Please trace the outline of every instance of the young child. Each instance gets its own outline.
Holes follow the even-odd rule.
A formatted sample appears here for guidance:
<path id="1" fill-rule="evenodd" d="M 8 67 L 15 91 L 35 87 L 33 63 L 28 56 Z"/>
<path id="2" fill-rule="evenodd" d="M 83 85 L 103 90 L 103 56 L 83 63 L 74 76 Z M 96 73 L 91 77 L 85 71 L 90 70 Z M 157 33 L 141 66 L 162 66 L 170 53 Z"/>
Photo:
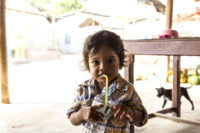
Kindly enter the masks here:
<path id="1" fill-rule="evenodd" d="M 69 108 L 67 112 L 67 116 L 70 120 L 73 125 L 78 125 L 83 124 L 84 129 L 84 133 L 98 133 L 102 132 L 109 133 L 130 133 L 130 124 L 133 124 L 137 126 L 143 126 L 147 121 L 147 112 L 140 98 L 136 92 L 132 84 L 128 82 L 119 74 L 119 70 L 124 66 L 125 62 L 125 50 L 121 38 L 113 32 L 104 30 L 97 32 L 87 38 L 84 44 L 82 53 L 85 70 L 88 70 L 91 75 L 91 79 L 87 80 L 82 84 L 79 87 L 77 91 L 78 93 L 74 101 L 73 105 Z M 106 93 L 105 88 L 106 81 L 105 80 L 104 74 L 108 76 L 108 103 L 111 108 L 111 112 L 107 118 L 107 122 L 105 122 L 105 114 L 100 110 L 105 108 L 104 105 L 104 98 Z M 97 101 L 101 104 L 94 104 L 94 101 Z"/>

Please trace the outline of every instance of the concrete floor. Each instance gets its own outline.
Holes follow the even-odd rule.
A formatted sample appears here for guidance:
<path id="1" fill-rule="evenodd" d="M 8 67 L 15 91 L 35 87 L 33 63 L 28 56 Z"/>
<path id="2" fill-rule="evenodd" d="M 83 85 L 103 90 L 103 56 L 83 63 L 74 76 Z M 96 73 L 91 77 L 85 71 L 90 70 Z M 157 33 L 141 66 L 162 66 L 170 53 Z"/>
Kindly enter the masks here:
<path id="1" fill-rule="evenodd" d="M 71 125 L 68 119 L 66 118 L 65 113 L 70 104 L 61 103 L 59 104 L 0 104 L 0 133 L 80 133 L 82 128 L 79 126 L 75 126 Z M 135 132 L 138 133 L 196 133 L 200 133 L 200 127 L 192 125 L 182 123 L 178 123 L 173 121 L 160 118 L 152 118 L 154 119 L 149 119 L 148 123 L 142 127 L 135 127 Z M 188 101 L 185 100 L 185 98 L 182 98 L 181 115 L 182 118 L 191 120 L 200 121 L 200 100 L 198 96 L 200 93 L 200 86 L 195 86 L 188 91 L 194 103 L 195 107 L 194 111 L 191 110 L 191 106 Z M 148 89 L 150 90 L 142 91 L 138 90 L 138 93 L 141 97 L 149 113 L 154 112 L 161 109 L 161 107 L 163 100 L 156 97 L 156 91 L 152 88 Z M 138 83 L 140 84 L 135 83 L 136 87 L 145 85 L 145 83 Z M 167 107 L 170 107 L 171 103 L 167 103 Z M 166 115 L 171 115 L 170 113 Z"/>

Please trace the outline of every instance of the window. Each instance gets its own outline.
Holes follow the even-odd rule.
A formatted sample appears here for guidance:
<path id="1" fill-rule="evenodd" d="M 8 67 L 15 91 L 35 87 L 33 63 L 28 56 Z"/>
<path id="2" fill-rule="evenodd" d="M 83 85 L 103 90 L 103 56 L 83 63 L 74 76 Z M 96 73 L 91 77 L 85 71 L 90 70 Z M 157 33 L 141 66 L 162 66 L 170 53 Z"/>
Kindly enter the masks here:
<path id="1" fill-rule="evenodd" d="M 70 44 L 71 40 L 70 36 L 67 34 L 65 34 L 65 44 L 68 45 Z"/>

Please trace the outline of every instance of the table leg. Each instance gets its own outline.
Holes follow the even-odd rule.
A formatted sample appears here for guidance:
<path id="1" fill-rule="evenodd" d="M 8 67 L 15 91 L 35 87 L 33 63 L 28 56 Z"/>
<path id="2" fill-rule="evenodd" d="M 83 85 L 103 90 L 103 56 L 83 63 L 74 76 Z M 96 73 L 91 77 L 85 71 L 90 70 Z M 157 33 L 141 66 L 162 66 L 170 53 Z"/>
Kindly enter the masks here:
<path id="1" fill-rule="evenodd" d="M 132 59 L 133 57 L 132 62 L 130 62 L 129 66 L 125 67 L 124 70 L 124 75 L 126 80 L 132 83 L 134 82 L 134 57 L 136 56 L 132 55 Z M 130 127 L 130 133 L 134 133 L 134 125 L 131 124 Z"/>
<path id="2" fill-rule="evenodd" d="M 130 62 L 129 66 L 125 67 L 124 70 L 124 75 L 126 80 L 132 83 L 134 82 L 134 57 L 135 57 L 133 54 L 132 58 L 133 58 L 132 62 Z"/>
<path id="3" fill-rule="evenodd" d="M 172 98 L 172 107 L 176 108 L 176 110 L 177 111 L 173 112 L 173 116 L 177 116 L 180 117 L 181 113 L 180 115 L 181 111 L 180 113 L 180 96 L 181 92 L 180 85 L 180 56 L 173 56 L 173 83 Z"/>

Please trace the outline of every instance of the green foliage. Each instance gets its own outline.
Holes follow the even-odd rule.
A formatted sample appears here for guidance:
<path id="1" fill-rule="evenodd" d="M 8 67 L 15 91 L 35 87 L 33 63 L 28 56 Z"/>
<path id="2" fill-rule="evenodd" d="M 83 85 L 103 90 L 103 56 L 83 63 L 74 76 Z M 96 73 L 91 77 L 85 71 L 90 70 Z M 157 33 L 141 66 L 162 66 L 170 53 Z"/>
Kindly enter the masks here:
<path id="1" fill-rule="evenodd" d="M 62 14 L 66 12 L 69 12 L 74 11 L 79 9 L 83 9 L 82 3 L 78 0 L 63 0 L 56 3 L 57 14 Z"/>
<path id="2" fill-rule="evenodd" d="M 84 9 L 82 2 L 86 2 L 88 0 L 25 0 L 34 7 L 38 9 L 39 11 L 44 12 L 49 15 L 53 15 L 52 14 L 53 9 L 55 11 L 55 15 L 59 15 L 64 13 L 73 11 L 81 9 Z"/>

